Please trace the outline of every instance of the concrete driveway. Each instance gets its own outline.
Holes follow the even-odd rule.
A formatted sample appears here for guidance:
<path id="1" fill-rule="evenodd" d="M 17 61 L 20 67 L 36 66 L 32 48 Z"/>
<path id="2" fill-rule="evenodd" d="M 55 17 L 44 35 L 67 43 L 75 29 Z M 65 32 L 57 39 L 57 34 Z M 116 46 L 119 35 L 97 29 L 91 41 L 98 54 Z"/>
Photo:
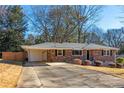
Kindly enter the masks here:
<path id="1" fill-rule="evenodd" d="M 65 63 L 56 63 L 38 64 L 30 63 L 23 69 L 22 74 L 19 80 L 17 87 L 34 88 L 32 87 L 43 88 L 76 88 L 74 87 L 81 88 L 93 88 L 100 87 L 104 88 L 117 87 L 124 87 L 124 79 L 119 78 L 109 75 L 94 71 L 90 70 L 87 70 L 77 66 L 77 65 Z"/>

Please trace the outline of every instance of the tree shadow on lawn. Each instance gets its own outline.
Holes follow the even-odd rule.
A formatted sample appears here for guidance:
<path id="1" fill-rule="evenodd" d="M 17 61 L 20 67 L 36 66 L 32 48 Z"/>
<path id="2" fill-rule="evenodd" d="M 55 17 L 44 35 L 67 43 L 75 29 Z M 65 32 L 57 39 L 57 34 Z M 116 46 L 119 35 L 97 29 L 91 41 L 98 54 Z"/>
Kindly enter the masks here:
<path id="1" fill-rule="evenodd" d="M 3 61 L 1 58 L 0 63 L 4 64 L 17 65 L 22 66 L 23 65 L 23 61 L 16 61 L 4 60 Z"/>
<path id="2" fill-rule="evenodd" d="M 23 66 L 26 67 L 31 67 L 34 66 L 32 67 L 39 66 L 37 67 L 44 66 L 51 66 L 45 62 L 39 62 L 35 61 L 37 62 L 25 62 Z"/>

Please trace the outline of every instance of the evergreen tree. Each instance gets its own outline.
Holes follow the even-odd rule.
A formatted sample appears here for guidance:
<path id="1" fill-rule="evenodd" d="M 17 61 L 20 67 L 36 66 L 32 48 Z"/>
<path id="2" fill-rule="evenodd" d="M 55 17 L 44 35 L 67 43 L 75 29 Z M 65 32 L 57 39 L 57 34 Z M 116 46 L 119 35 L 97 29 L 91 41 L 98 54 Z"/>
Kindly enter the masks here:
<path id="1" fill-rule="evenodd" d="M 21 46 L 24 42 L 24 34 L 26 30 L 26 25 L 25 16 L 22 10 L 21 6 L 8 6 L 6 10 L 7 12 L 3 15 L 0 16 L 0 31 L 2 32 L 0 32 L 3 38 L 2 39 L 2 43 L 1 41 L 0 46 L 1 46 L 4 48 L 0 51 L 20 51 L 21 49 L 20 44 Z"/>

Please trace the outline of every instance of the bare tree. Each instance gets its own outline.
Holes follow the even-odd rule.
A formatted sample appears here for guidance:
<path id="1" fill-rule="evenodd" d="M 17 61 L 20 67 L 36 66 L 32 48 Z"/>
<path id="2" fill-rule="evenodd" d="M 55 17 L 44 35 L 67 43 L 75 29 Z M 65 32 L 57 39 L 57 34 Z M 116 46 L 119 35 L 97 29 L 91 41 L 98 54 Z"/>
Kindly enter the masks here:
<path id="1" fill-rule="evenodd" d="M 93 27 L 89 29 L 87 33 L 87 35 L 86 42 L 89 43 L 101 44 L 104 45 L 104 40 L 103 36 L 104 38 L 103 30 L 94 25 L 95 26 L 91 26 Z"/>
<path id="2" fill-rule="evenodd" d="M 36 28 L 40 33 L 45 42 L 47 41 L 58 42 L 62 42 L 69 41 L 69 37 L 70 38 L 74 35 L 72 35 L 74 31 L 77 26 L 76 24 L 75 26 L 75 23 L 70 14 L 72 14 L 69 12 L 72 12 L 70 6 L 44 6 L 46 7 L 42 6 L 35 6 L 37 7 L 32 7 L 33 13 L 33 14 L 35 21 L 33 19 L 32 21 Z"/>
<path id="3" fill-rule="evenodd" d="M 35 43 L 35 38 L 33 34 L 29 34 L 27 38 L 25 40 L 25 44 L 30 45 L 36 44 Z"/>
<path id="4" fill-rule="evenodd" d="M 8 6 L 2 5 L 0 7 L 0 15 L 5 15 L 8 11 L 7 10 Z"/>
<path id="5" fill-rule="evenodd" d="M 57 6 L 57 9 L 56 7 L 51 11 L 52 13 L 51 17 L 50 17 L 54 25 L 53 28 L 53 33 L 54 31 L 53 36 L 55 37 L 54 41 L 57 42 L 68 42 L 71 40 L 68 38 L 73 38 L 74 33 L 75 35 L 75 30 L 78 25 L 78 24 L 75 23 L 75 19 L 74 21 L 73 18 L 71 14 L 72 12 L 72 7 L 70 6 Z"/>
<path id="6" fill-rule="evenodd" d="M 83 40 L 84 43 L 86 38 L 85 36 L 86 32 L 93 24 L 99 20 L 99 15 L 103 7 L 104 6 L 96 6 L 88 5 L 84 5 L 82 6 L 73 6 L 74 12 L 73 11 L 73 16 L 75 20 L 78 25 L 77 29 L 78 35 L 78 43 L 79 41 L 80 43 L 82 38 Z M 83 33 L 82 36 L 83 34 L 83 39 L 82 37 L 81 39 L 81 33 Z"/>
<path id="7" fill-rule="evenodd" d="M 93 24 L 97 21 L 99 17 L 98 16 L 102 8 L 102 6 L 86 6 L 82 5 L 84 6 L 33 6 L 32 9 L 33 18 L 29 18 L 32 22 L 34 26 L 41 36 L 44 42 L 63 42 L 85 42 L 86 36 L 87 35 L 85 35 L 87 31 L 92 25 Z"/>
<path id="8" fill-rule="evenodd" d="M 48 14 L 50 7 L 51 6 L 31 6 L 32 12 L 33 17 L 32 15 L 32 17 L 28 17 L 29 20 L 30 18 L 30 20 L 33 24 L 34 29 L 35 27 L 36 32 L 40 33 L 38 34 L 41 35 L 42 35 L 44 39 L 44 42 L 47 42 L 51 40 L 50 35 L 50 33 L 51 29 L 50 31 L 51 24 L 49 19 Z"/>
<path id="9" fill-rule="evenodd" d="M 117 48 L 121 47 L 122 43 L 124 40 L 124 33 L 123 35 L 124 29 L 122 28 L 120 29 L 111 29 L 106 32 L 108 33 L 105 33 L 105 37 L 104 38 L 106 42 L 109 46 L 115 47 L 119 47 Z"/>

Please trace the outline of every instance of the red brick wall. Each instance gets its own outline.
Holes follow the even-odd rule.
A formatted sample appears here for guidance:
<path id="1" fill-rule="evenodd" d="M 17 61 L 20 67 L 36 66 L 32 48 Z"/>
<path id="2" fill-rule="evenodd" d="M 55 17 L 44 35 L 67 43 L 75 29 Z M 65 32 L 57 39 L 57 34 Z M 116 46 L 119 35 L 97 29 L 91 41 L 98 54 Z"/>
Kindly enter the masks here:
<path id="1" fill-rule="evenodd" d="M 111 56 L 102 56 L 102 50 L 91 50 L 89 51 L 90 57 L 94 57 L 96 60 L 105 61 L 113 61 L 114 63 L 115 60 L 115 56 L 114 58 L 115 52 L 116 51 L 113 51 L 113 55 Z M 84 49 L 85 53 L 84 53 L 86 56 L 86 49 L 85 51 Z"/>
<path id="2" fill-rule="evenodd" d="M 83 54 L 82 56 L 73 56 L 72 54 L 72 50 L 65 50 L 65 56 L 56 56 L 55 54 L 55 50 L 48 50 L 47 53 L 48 53 L 47 56 L 48 59 L 46 59 L 50 62 L 54 62 L 61 61 L 59 62 L 65 61 L 70 62 L 74 61 L 72 60 L 76 58 L 82 59 L 86 59 L 87 57 L 87 50 L 82 50 Z M 114 55 L 112 56 L 102 56 L 102 50 L 90 50 L 89 55 L 90 53 L 90 58 L 92 56 L 93 57 L 97 60 L 104 61 L 113 61 L 114 63 L 115 59 Z"/>
<path id="3" fill-rule="evenodd" d="M 57 61 L 60 62 L 64 61 L 71 62 L 73 59 L 78 58 L 82 59 L 83 56 L 73 56 L 72 54 L 72 50 L 65 50 L 65 56 L 56 56 L 55 54 L 55 50 L 48 50 L 48 55 L 47 59 L 48 57 L 48 61 L 52 61 L 53 62 Z"/>
<path id="4" fill-rule="evenodd" d="M 3 60 L 7 60 L 20 61 L 24 61 L 26 57 L 26 53 L 24 52 L 2 52 L 2 58 Z"/>
<path id="5" fill-rule="evenodd" d="M 95 56 L 96 61 L 97 60 L 100 60 L 104 62 L 106 61 L 110 62 L 112 62 L 110 61 L 115 62 L 115 60 L 114 56 Z"/>
<path id="6" fill-rule="evenodd" d="M 73 59 L 77 58 L 82 59 L 86 59 L 87 57 L 87 50 L 82 50 L 83 53 L 82 54 L 84 55 L 80 56 L 73 56 L 72 54 L 72 50 L 65 50 L 65 56 L 55 56 L 55 50 L 48 50 L 48 57 L 47 57 L 49 62 L 56 62 L 54 61 L 58 62 L 67 61 L 68 62 L 72 62 Z M 100 50 L 90 50 L 89 52 L 90 56 L 91 58 L 91 56 L 95 58 L 96 60 L 105 61 L 115 61 L 115 60 L 114 56 L 104 56 L 100 55 L 102 54 L 102 51 Z"/>
<path id="7" fill-rule="evenodd" d="M 100 60 L 105 62 L 105 61 L 108 61 L 109 62 L 109 61 L 112 61 L 115 62 L 115 51 L 113 51 L 113 53 L 112 53 L 114 55 L 102 56 L 102 51 L 99 50 L 100 54 L 99 55 L 94 55 L 95 58 L 96 58 L 96 60 Z M 101 55 L 100 55 L 101 54 Z"/>

